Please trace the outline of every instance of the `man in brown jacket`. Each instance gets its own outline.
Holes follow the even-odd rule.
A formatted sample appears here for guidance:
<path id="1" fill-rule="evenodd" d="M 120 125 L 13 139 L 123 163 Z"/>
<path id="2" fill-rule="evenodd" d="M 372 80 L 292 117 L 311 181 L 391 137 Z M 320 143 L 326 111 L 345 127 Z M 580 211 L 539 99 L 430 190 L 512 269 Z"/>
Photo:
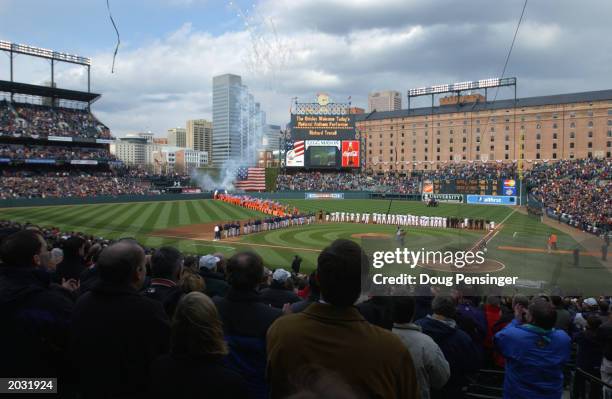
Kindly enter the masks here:
<path id="1" fill-rule="evenodd" d="M 361 262 L 367 262 L 367 258 L 358 244 L 348 240 L 336 240 L 318 256 L 318 272 L 322 301 L 312 304 L 302 312 L 279 318 L 272 325 L 267 333 L 268 375 L 272 398 L 282 398 L 302 389 L 312 390 L 312 387 L 304 387 L 294 381 L 306 380 L 303 375 L 310 369 L 325 370 L 338 377 L 358 395 L 370 398 L 418 398 L 418 390 L 415 370 L 410 353 L 397 337 L 390 332 L 368 323 L 353 305 L 360 295 Z"/>

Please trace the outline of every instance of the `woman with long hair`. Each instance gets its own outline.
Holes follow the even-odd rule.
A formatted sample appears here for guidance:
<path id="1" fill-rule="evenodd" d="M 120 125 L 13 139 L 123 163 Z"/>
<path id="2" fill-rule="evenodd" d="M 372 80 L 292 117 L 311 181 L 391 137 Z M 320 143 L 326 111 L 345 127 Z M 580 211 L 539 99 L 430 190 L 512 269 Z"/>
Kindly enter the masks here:
<path id="1" fill-rule="evenodd" d="M 151 393 L 154 397 L 167 398 L 187 398 L 200 397 L 223 398 L 239 398 L 247 396 L 245 382 L 241 376 L 226 367 L 223 363 L 223 359 L 228 353 L 228 348 L 223 336 L 223 331 L 216 307 L 210 298 L 203 293 L 194 291 L 184 296 L 179 302 L 172 321 L 171 344 L 171 353 L 161 357 L 155 361 L 152 367 L 152 389 Z"/>

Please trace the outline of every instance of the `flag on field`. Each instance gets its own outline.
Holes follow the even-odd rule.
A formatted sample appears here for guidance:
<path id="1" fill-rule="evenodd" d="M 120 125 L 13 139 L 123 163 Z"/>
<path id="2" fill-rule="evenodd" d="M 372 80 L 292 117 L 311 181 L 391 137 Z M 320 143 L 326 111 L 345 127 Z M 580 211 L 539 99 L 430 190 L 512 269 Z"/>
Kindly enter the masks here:
<path id="1" fill-rule="evenodd" d="M 234 187 L 239 190 L 250 191 L 264 191 L 266 187 L 265 186 L 265 168 L 255 167 L 250 167 L 248 168 L 244 167 L 238 169 L 236 179 L 234 183 Z"/>

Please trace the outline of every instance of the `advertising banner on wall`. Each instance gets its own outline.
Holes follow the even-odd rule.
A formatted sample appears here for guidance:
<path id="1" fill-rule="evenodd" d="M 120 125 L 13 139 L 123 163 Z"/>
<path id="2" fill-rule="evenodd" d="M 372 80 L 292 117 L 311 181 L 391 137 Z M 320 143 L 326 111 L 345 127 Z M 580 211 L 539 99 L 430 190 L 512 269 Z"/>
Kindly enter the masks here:
<path id="1" fill-rule="evenodd" d="M 348 141 L 342 141 L 342 167 L 346 167 L 357 168 L 360 166 L 360 150 L 359 141 L 355 140 Z"/>
<path id="2" fill-rule="evenodd" d="M 344 199 L 344 193 L 305 193 L 305 199 Z"/>
<path id="3" fill-rule="evenodd" d="M 512 196 L 516 196 L 516 180 L 512 179 L 507 179 L 503 181 L 503 195 Z"/>
<path id="4" fill-rule="evenodd" d="M 298 140 L 288 144 L 288 149 L 286 155 L 286 167 L 304 167 L 305 140 Z"/>
<path id="5" fill-rule="evenodd" d="M 95 160 L 73 160 L 69 163 L 76 165 L 96 165 L 99 163 Z"/>
<path id="6" fill-rule="evenodd" d="M 487 195 L 467 195 L 467 203 L 470 204 L 496 205 L 505 205 L 512 206 L 517 204 L 516 196 L 509 196 Z"/>
<path id="7" fill-rule="evenodd" d="M 425 180 L 423 183 L 422 189 L 422 193 L 425 194 L 433 194 L 434 192 L 434 183 L 430 180 Z"/>
<path id="8" fill-rule="evenodd" d="M 425 192 L 422 196 L 422 201 L 427 203 L 430 199 L 434 199 L 439 202 L 450 203 L 462 203 L 463 201 L 463 195 L 459 194 L 425 194 Z"/>

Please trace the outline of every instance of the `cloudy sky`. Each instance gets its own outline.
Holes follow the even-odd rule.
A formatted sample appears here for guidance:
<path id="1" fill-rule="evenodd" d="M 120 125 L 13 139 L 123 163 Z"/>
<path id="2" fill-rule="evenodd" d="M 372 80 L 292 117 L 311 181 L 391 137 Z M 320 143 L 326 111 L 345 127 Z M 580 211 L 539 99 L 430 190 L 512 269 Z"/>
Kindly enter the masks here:
<path id="1" fill-rule="evenodd" d="M 268 122 L 283 125 L 288 122 L 291 98 L 296 96 L 302 101 L 311 101 L 318 91 L 328 92 L 335 101 L 345 101 L 351 95 L 353 104 L 366 108 L 368 91 L 393 88 L 404 93 L 410 88 L 499 76 L 523 5 L 523 0 L 258 0 L 109 0 L 122 40 L 113 75 L 111 65 L 116 36 L 107 14 L 106 0 L 0 0 L 0 39 L 87 56 L 93 58 L 92 89 L 103 96 L 94 106 L 94 112 L 118 137 L 130 132 L 150 130 L 162 137 L 168 128 L 184 125 L 188 118 L 211 118 L 213 76 L 225 73 L 240 74 L 268 114 Z M 612 0 L 530 0 L 505 76 L 517 76 L 519 97 L 612 88 L 612 29 L 609 19 L 612 14 Z M 19 56 L 15 63 L 17 80 L 32 83 L 48 81 L 49 62 Z M 86 89 L 85 70 L 69 65 L 56 68 L 59 87 Z M 0 79 L 8 79 L 8 57 L 0 56 Z M 501 90 L 499 98 L 510 95 Z"/>

